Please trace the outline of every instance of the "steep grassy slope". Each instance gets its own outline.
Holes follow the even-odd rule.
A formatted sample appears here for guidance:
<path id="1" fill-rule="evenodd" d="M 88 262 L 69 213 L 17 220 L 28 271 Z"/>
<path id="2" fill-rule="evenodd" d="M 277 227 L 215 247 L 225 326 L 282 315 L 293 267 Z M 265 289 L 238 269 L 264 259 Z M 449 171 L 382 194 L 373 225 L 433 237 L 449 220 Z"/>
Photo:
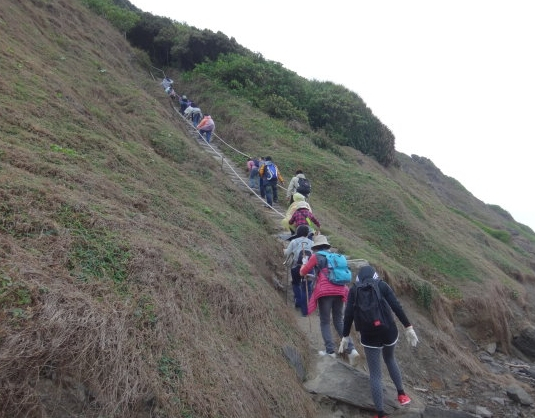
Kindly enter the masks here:
<path id="1" fill-rule="evenodd" d="M 271 248 L 271 238 L 262 231 L 265 216 L 240 198 L 230 182 L 218 177 L 219 167 L 179 130 L 170 110 L 154 100 L 163 92 L 136 64 L 136 55 L 117 32 L 75 2 L 59 1 L 20 2 L 13 0 L 0 4 L 1 81 L 0 244 L 0 295 L 1 317 L 0 340 L 0 400 L 2 416 L 201 416 L 238 416 L 309 415 L 313 409 L 292 368 L 282 358 L 280 348 L 289 344 L 305 354 L 304 339 L 287 315 L 286 308 L 263 277 L 271 277 L 270 266 L 280 259 L 279 249 Z"/>
<path id="2" fill-rule="evenodd" d="M 293 347 L 308 360 L 308 348 L 288 310 L 270 284 L 272 274 L 284 277 L 279 246 L 274 244 L 266 215 L 244 197 L 188 136 L 170 109 L 158 82 L 150 78 L 144 55 L 130 48 L 118 32 L 73 0 L 6 0 L 0 3 L 0 260 L 0 402 L 3 416 L 111 416 L 115 417 L 314 416 L 314 407 L 282 353 L 282 347 Z M 353 149 L 340 149 L 337 154 L 314 147 L 307 127 L 283 124 L 251 110 L 248 104 L 203 80 L 172 74 L 179 87 L 215 117 L 219 135 L 250 154 L 272 155 L 288 180 L 298 165 L 313 181 L 312 205 L 332 243 L 350 256 L 372 260 L 400 294 L 424 341 L 417 362 L 409 362 L 411 352 L 400 351 L 409 381 L 428 382 L 425 364 L 440 359 L 483 375 L 469 354 L 463 353 L 459 328 L 477 342 L 500 341 L 502 350 L 509 350 L 511 336 L 525 320 L 533 322 L 533 294 L 527 290 L 533 284 L 534 235 L 501 211 L 483 204 L 425 160 L 400 155 L 400 167 L 385 168 Z M 511 242 L 500 241 L 492 231 L 512 232 Z M 242 164 L 243 156 L 228 154 Z"/>

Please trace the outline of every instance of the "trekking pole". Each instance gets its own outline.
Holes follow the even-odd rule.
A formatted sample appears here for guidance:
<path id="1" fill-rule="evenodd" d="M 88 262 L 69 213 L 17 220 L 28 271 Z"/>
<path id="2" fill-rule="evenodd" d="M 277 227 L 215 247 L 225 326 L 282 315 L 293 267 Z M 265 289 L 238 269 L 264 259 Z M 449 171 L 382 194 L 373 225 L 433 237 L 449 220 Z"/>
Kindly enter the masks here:
<path id="1" fill-rule="evenodd" d="M 287 294 L 288 296 L 289 279 L 291 268 L 288 264 L 287 269 L 287 280 L 285 288 L 285 302 L 287 306 L 288 304 L 288 299 Z"/>
<path id="2" fill-rule="evenodd" d="M 306 277 L 307 276 L 303 277 L 301 275 L 301 280 L 302 282 L 304 278 L 305 284 L 306 303 L 307 309 L 307 313 L 309 325 L 309 331 L 312 332 L 312 328 L 310 316 L 308 314 L 308 303 L 309 299 L 308 290 L 308 281 Z M 305 243 L 303 242 L 301 243 L 302 247 L 302 258 L 304 261 L 305 253 Z"/>

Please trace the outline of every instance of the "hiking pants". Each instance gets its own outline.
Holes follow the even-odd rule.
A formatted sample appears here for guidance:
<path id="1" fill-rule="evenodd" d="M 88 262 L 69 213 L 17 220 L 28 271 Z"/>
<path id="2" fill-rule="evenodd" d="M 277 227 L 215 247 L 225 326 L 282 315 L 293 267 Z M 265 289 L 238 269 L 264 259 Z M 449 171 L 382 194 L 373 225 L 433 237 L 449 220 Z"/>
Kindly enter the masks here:
<path id="1" fill-rule="evenodd" d="M 267 203 L 270 207 L 274 203 L 278 203 L 278 198 L 277 181 L 276 179 L 274 180 L 270 180 L 268 181 L 264 180 L 265 195 Z"/>
<path id="2" fill-rule="evenodd" d="M 210 130 L 206 130 L 200 129 L 199 132 L 202 138 L 205 137 L 206 141 L 206 142 L 210 143 L 212 131 Z"/>
<path id="3" fill-rule="evenodd" d="M 249 177 L 249 187 L 252 188 L 259 188 L 259 178 L 258 167 L 253 167 L 250 172 Z"/>
<path id="4" fill-rule="evenodd" d="M 377 411 L 384 411 L 383 398 L 383 389 L 381 363 L 381 353 L 390 376 L 398 392 L 403 389 L 401 373 L 394 354 L 395 347 L 395 343 L 391 345 L 385 345 L 382 347 L 372 347 L 364 346 L 364 350 L 369 370 L 371 394 L 375 407 Z"/>
<path id="5" fill-rule="evenodd" d="M 312 280 L 307 280 L 301 277 L 299 273 L 301 265 L 297 265 L 291 269 L 292 283 L 292 287 L 294 295 L 294 299 L 295 307 L 300 309 L 303 316 L 307 316 L 308 310 L 308 301 L 312 293 Z"/>
<path id="6" fill-rule="evenodd" d="M 192 122 L 194 127 L 196 128 L 200 121 L 200 114 L 198 113 L 194 113 L 192 116 Z"/>
<path id="7" fill-rule="evenodd" d="M 318 304 L 320 320 L 320 328 L 325 346 L 325 350 L 328 354 L 337 352 L 338 347 L 332 336 L 331 327 L 331 313 L 332 315 L 332 323 L 340 339 L 343 337 L 343 314 L 344 304 L 341 296 L 325 296 L 318 299 Z M 346 351 L 349 352 L 354 349 L 354 345 L 351 338 Z"/>

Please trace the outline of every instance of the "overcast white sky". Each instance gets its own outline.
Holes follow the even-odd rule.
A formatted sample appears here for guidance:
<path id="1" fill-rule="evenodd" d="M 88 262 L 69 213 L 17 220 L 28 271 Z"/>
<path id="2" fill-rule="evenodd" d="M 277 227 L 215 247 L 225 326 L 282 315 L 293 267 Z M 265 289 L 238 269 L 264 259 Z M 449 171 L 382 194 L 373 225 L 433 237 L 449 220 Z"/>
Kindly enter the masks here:
<path id="1" fill-rule="evenodd" d="M 500 205 L 518 221 L 535 229 L 534 164 L 535 156 L 535 2 L 528 0 L 403 0 L 352 0 L 338 1 L 294 0 L 262 2 L 239 0 L 208 0 L 186 3 L 170 0 L 129 0 L 140 9 L 203 29 L 222 32 L 250 50 L 257 52 L 306 78 L 328 81 L 340 84 L 357 93 L 396 137 L 396 149 L 401 152 L 427 157 L 445 174 L 458 180 L 473 194 L 483 202 Z"/>

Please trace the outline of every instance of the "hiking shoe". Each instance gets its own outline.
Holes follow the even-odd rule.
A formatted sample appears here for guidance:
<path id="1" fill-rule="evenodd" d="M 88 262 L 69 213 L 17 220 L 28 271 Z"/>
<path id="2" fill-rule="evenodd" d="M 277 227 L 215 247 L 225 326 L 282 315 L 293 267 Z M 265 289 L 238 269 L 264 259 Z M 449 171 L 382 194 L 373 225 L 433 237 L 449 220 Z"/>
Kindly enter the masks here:
<path id="1" fill-rule="evenodd" d="M 407 395 L 403 394 L 402 395 L 398 395 L 398 400 L 401 406 L 402 405 L 410 404 L 411 400 Z"/>
<path id="2" fill-rule="evenodd" d="M 334 353 L 328 353 L 325 351 L 320 351 L 317 353 L 321 356 L 323 356 L 327 355 L 333 358 L 336 358 L 336 353 L 332 352 Z"/>
<path id="3" fill-rule="evenodd" d="M 355 349 L 354 349 L 348 354 L 350 365 L 353 366 L 356 362 L 356 360 L 359 355 L 358 351 Z"/>

